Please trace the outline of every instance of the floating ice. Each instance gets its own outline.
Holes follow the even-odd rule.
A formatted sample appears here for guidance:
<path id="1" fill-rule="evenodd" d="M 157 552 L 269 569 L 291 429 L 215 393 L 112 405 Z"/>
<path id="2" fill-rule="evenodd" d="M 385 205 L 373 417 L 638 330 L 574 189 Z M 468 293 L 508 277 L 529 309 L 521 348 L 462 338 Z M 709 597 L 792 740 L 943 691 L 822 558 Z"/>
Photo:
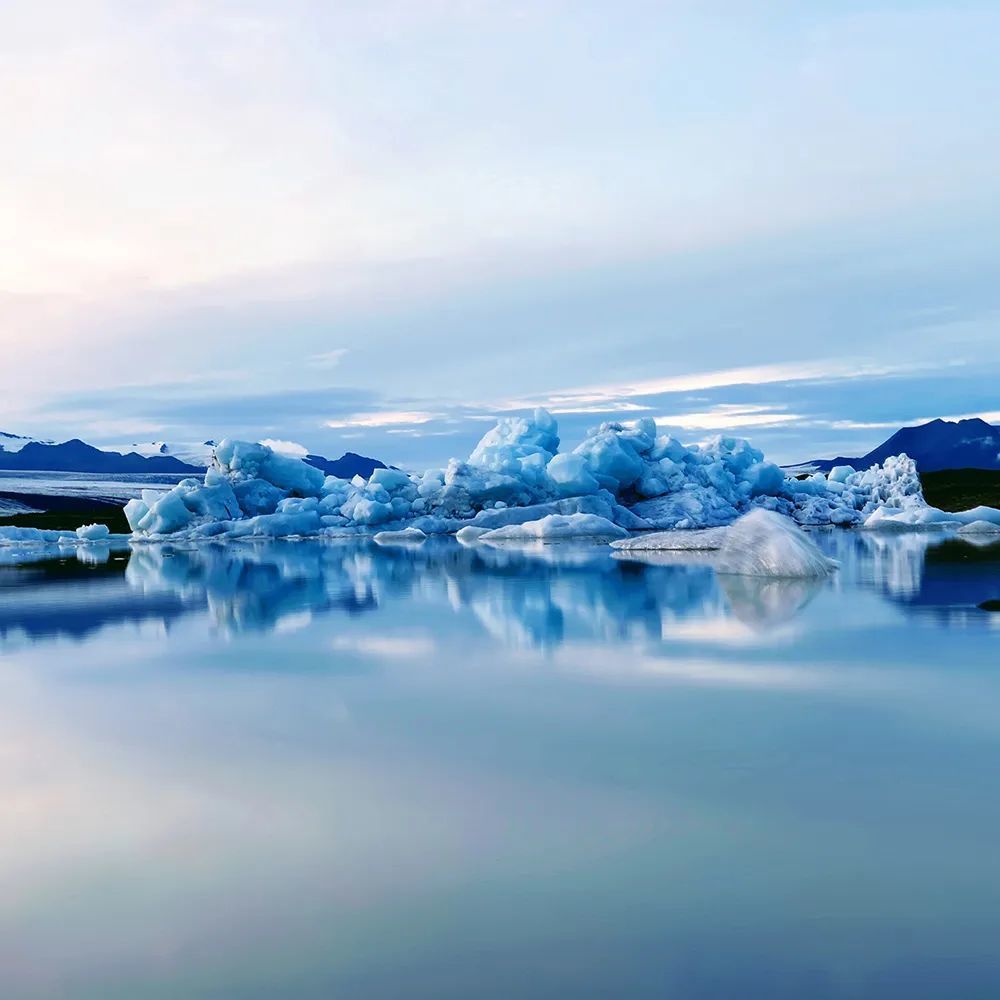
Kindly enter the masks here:
<path id="1" fill-rule="evenodd" d="M 79 539 L 87 541 L 107 541 L 111 533 L 107 525 L 95 523 L 78 527 L 75 533 Z"/>
<path id="2" fill-rule="evenodd" d="M 421 544 L 426 541 L 427 536 L 421 529 L 410 527 L 405 529 L 390 531 L 382 531 L 375 534 L 374 541 L 378 544 L 382 545 L 405 544 Z"/>
<path id="3" fill-rule="evenodd" d="M 695 551 L 716 550 L 722 547 L 728 528 L 709 528 L 698 530 L 674 530 L 648 533 L 612 542 L 612 547 L 619 550 L 632 551 L 646 550 L 663 551 Z"/>
<path id="4" fill-rule="evenodd" d="M 961 522 L 955 515 L 927 505 L 902 508 L 889 506 L 876 508 L 864 522 L 864 528 L 883 530 L 902 530 L 937 529 L 958 526 Z"/>
<path id="5" fill-rule="evenodd" d="M 1000 534 L 1000 523 L 984 520 L 976 520 L 963 525 L 958 528 L 958 533 L 964 535 L 985 535 Z"/>
<path id="6" fill-rule="evenodd" d="M 468 525 L 459 529 L 456 533 L 455 537 L 460 543 L 468 545 L 476 543 L 482 535 L 488 533 L 490 529 L 485 528 L 473 525 Z"/>
<path id="7" fill-rule="evenodd" d="M 628 532 L 606 518 L 592 514 L 579 513 L 566 515 L 551 514 L 538 520 L 517 524 L 513 524 L 491 530 L 480 536 L 480 541 L 489 542 L 521 540 L 553 540 L 588 537 L 610 539 L 618 539 L 628 537 Z"/>
<path id="8" fill-rule="evenodd" d="M 74 544 L 80 540 L 74 532 L 26 527 L 2 526 L 0 530 L 0 544 L 12 545 L 63 544 Z"/>
<path id="9" fill-rule="evenodd" d="M 1000 527 L 1000 509 L 983 506 L 978 506 L 974 508 L 959 512 L 955 512 L 949 516 L 967 525 L 971 525 L 972 523 L 984 521 Z"/>
<path id="10" fill-rule="evenodd" d="M 718 573 L 781 578 L 805 578 L 826 576 L 837 567 L 837 563 L 827 558 L 810 538 L 790 518 L 759 508 L 742 517 L 728 529 L 715 565 Z"/>

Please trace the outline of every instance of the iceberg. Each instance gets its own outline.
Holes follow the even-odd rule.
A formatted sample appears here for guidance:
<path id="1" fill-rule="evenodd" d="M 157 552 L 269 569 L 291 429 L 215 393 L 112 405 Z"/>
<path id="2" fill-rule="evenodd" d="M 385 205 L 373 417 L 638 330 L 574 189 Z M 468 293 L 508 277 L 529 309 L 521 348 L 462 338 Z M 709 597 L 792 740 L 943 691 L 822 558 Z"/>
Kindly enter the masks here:
<path id="1" fill-rule="evenodd" d="M 992 508 L 981 505 L 964 511 L 952 513 L 950 516 L 966 525 L 970 525 L 981 522 L 986 522 L 1000 528 L 1000 509 Z"/>
<path id="2" fill-rule="evenodd" d="M 612 547 L 621 551 L 640 551 L 644 550 L 667 551 L 709 551 L 721 548 L 727 533 L 727 528 L 709 528 L 698 530 L 674 530 L 648 533 L 612 542 Z"/>
<path id="3" fill-rule="evenodd" d="M 408 545 L 425 543 L 427 536 L 421 529 L 413 527 L 403 529 L 392 531 L 382 531 L 375 534 L 374 539 L 375 543 L 381 545 L 394 545 L 399 544 Z"/>
<path id="4" fill-rule="evenodd" d="M 537 520 L 503 526 L 489 531 L 479 536 L 480 542 L 499 542 L 519 540 L 542 540 L 549 541 L 583 537 L 610 539 L 622 539 L 628 537 L 628 532 L 608 519 L 594 514 L 578 513 L 574 514 L 551 514 Z"/>
<path id="5" fill-rule="evenodd" d="M 478 443 L 466 460 L 454 458 L 443 468 L 414 472 L 385 467 L 349 480 L 325 475 L 299 458 L 274 452 L 268 445 L 227 439 L 218 444 L 202 481 L 189 477 L 168 491 L 145 490 L 124 508 L 134 539 L 211 539 L 256 537 L 382 535 L 382 542 L 407 529 L 427 536 L 462 532 L 462 538 L 544 521 L 546 526 L 511 530 L 507 537 L 555 537 L 532 532 L 593 532 L 582 527 L 595 517 L 610 523 L 614 530 L 602 528 L 605 537 L 621 539 L 630 531 L 693 532 L 722 528 L 755 510 L 768 511 L 807 526 L 862 526 L 902 531 L 985 520 L 1000 524 L 1000 511 L 983 507 L 951 516 L 925 504 L 915 463 L 905 455 L 888 458 L 882 465 L 859 471 L 847 466 L 801 478 L 788 475 L 745 440 L 720 435 L 703 444 L 687 445 L 659 431 L 654 420 L 600 423 L 571 451 L 561 452 L 557 420 L 543 408 L 527 416 L 502 418 Z M 706 536 L 695 542 L 674 534 L 671 540 L 636 542 L 636 547 L 672 547 L 708 544 Z"/>
<path id="6" fill-rule="evenodd" d="M 836 569 L 838 564 L 824 555 L 812 540 L 791 519 L 771 511 L 758 509 L 744 516 L 728 529 L 715 564 L 717 573 L 751 576 L 783 578 L 812 578 L 826 576 Z"/>
<path id="7" fill-rule="evenodd" d="M 82 526 L 76 529 L 76 534 L 79 539 L 90 542 L 101 541 L 106 541 L 110 538 L 111 532 L 107 525 L 97 523 Z"/>
<path id="8" fill-rule="evenodd" d="M 964 524 L 958 528 L 958 534 L 963 535 L 1000 535 L 1000 523 L 996 523 L 986 520 L 976 520 Z"/>

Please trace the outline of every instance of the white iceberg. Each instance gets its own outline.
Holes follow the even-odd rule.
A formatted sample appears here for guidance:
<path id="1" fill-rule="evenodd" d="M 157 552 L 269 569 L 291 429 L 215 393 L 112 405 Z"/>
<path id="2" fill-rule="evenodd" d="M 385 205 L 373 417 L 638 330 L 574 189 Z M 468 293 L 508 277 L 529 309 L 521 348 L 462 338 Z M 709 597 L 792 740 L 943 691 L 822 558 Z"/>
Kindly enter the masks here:
<path id="1" fill-rule="evenodd" d="M 767 510 L 755 510 L 736 521 L 728 530 L 715 563 L 717 573 L 780 578 L 809 578 L 826 576 L 837 568 L 837 563 L 825 556 L 814 542 L 791 519 Z"/>
<path id="2" fill-rule="evenodd" d="M 963 535 L 1000 535 L 1000 523 L 996 523 L 986 520 L 977 520 L 964 524 L 958 528 L 958 534 Z"/>
<path id="3" fill-rule="evenodd" d="M 647 533 L 612 542 L 612 547 L 619 550 L 630 551 L 652 550 L 657 551 L 700 551 L 717 550 L 721 547 L 729 529 L 723 527 L 694 530 L 673 530 Z"/>
<path id="4" fill-rule="evenodd" d="M 82 526 L 76 529 L 76 534 L 79 539 L 92 542 L 97 541 L 106 541 L 110 538 L 111 532 L 107 525 L 96 523 Z"/>
<path id="5" fill-rule="evenodd" d="M 1000 509 L 983 506 L 981 505 L 967 510 L 953 513 L 950 516 L 966 525 L 970 525 L 977 522 L 986 522 L 994 525 L 1000 527 Z"/>
<path id="6" fill-rule="evenodd" d="M 504 526 L 487 532 L 479 536 L 481 542 L 499 542 L 523 540 L 539 540 L 550 541 L 577 538 L 621 539 L 629 536 L 627 531 L 606 518 L 591 514 L 579 513 L 566 515 L 551 514 L 538 520 Z"/>
<path id="7" fill-rule="evenodd" d="M 401 544 L 405 545 L 422 544 L 427 540 L 427 535 L 420 529 L 413 527 L 403 529 L 377 532 L 374 536 L 374 541 L 380 545 L 392 545 Z"/>

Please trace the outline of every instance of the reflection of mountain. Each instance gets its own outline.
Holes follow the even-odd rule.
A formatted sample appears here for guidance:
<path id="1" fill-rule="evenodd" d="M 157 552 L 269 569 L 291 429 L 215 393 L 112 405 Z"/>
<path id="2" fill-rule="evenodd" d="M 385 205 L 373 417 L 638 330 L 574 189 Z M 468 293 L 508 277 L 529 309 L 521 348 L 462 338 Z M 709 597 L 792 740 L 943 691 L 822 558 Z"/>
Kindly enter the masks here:
<path id="1" fill-rule="evenodd" d="M 104 546 L 79 549 L 77 556 L 59 556 L 45 551 L 45 558 L 25 565 L 0 566 L 0 639 L 6 639 L 18 630 L 31 639 L 60 636 L 81 639 L 107 625 L 126 622 L 159 621 L 167 624 L 188 612 L 192 606 L 182 595 L 167 592 L 139 596 L 125 581 L 127 554 L 113 554 Z"/>

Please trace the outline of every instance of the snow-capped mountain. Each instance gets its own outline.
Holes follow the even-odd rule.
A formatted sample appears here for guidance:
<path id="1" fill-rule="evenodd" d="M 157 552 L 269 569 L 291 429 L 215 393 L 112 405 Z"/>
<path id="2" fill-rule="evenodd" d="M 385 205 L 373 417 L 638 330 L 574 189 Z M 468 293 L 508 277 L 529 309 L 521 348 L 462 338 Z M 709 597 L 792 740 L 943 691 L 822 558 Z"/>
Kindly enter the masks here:
<path id="1" fill-rule="evenodd" d="M 134 453 L 146 458 L 172 457 L 188 465 L 204 469 L 210 464 L 215 443 L 212 439 L 201 442 L 166 442 L 160 441 L 132 443 L 125 445 L 113 445 L 101 446 L 101 450 L 123 454 Z"/>
<path id="2" fill-rule="evenodd" d="M 34 443 L 46 445 L 52 445 L 53 441 L 32 438 L 7 432 L 0 431 L 0 452 L 13 453 L 19 452 L 25 445 Z"/>
<path id="3" fill-rule="evenodd" d="M 198 475 L 211 463 L 215 441 L 209 440 L 199 443 L 148 442 L 119 446 L 95 447 L 78 439 L 57 443 L 0 431 L 0 470 L 79 472 L 84 473 L 106 473 Z M 338 459 L 332 460 L 320 455 L 306 455 L 303 460 L 329 475 L 348 480 L 359 474 L 367 479 L 376 468 L 386 468 L 381 461 L 349 452 Z"/>
<path id="4" fill-rule="evenodd" d="M 149 473 L 172 474 L 196 474 L 202 470 L 170 456 L 146 457 L 135 453 L 123 454 L 105 451 L 94 447 L 78 439 L 57 443 L 27 440 L 15 452 L 4 448 L 0 453 L 0 470 L 97 473 L 104 474 L 134 474 Z"/>
<path id="5" fill-rule="evenodd" d="M 936 419 L 921 425 L 902 428 L 875 449 L 860 457 L 843 457 L 815 460 L 806 464 L 820 471 L 827 471 L 837 465 L 849 465 L 860 470 L 882 462 L 889 456 L 904 453 L 915 460 L 920 471 L 927 472 L 961 468 L 1000 469 L 1000 428 L 977 417 L 955 421 Z"/>

